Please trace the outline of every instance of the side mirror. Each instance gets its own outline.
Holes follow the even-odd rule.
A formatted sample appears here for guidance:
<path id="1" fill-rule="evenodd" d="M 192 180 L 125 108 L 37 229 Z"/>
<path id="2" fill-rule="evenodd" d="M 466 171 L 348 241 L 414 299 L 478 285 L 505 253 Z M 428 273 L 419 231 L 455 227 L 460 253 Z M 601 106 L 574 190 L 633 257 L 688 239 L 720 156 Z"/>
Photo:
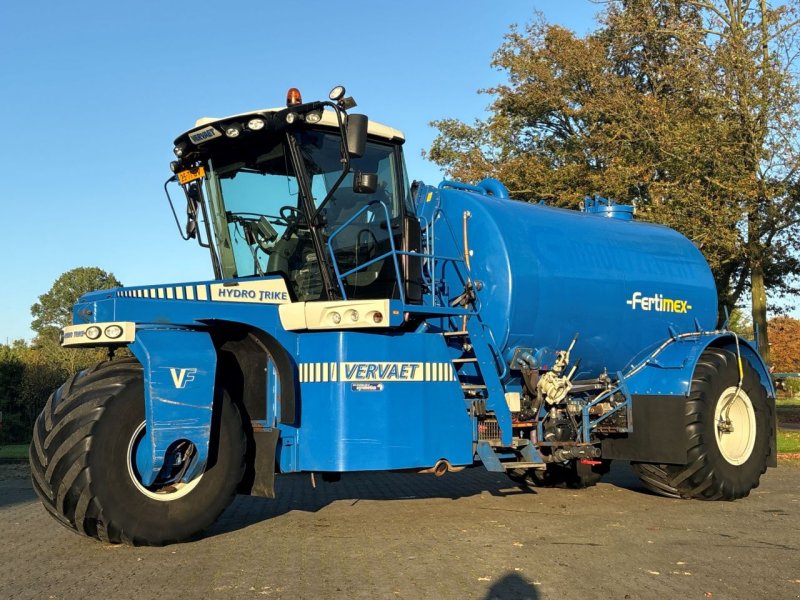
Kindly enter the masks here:
<path id="1" fill-rule="evenodd" d="M 378 180 L 376 173 L 369 173 L 355 172 L 353 180 L 353 192 L 357 194 L 373 194 L 377 190 Z"/>
<path id="2" fill-rule="evenodd" d="M 347 149 L 351 157 L 357 158 L 363 156 L 365 151 L 368 125 L 368 116 L 361 114 L 349 114 L 347 122 L 347 128 L 346 132 L 347 136 Z"/>

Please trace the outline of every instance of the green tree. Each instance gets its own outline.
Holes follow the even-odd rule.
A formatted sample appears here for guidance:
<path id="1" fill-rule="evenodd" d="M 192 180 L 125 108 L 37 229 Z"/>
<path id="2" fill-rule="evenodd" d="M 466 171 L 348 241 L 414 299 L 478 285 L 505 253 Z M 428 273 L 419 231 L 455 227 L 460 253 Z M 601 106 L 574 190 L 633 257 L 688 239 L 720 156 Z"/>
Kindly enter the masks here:
<path id="1" fill-rule="evenodd" d="M 432 123 L 440 130 L 427 155 L 454 177 L 474 181 L 490 175 L 504 180 L 516 197 L 532 200 L 545 198 L 558 205 L 576 208 L 583 195 L 597 192 L 637 204 L 640 218 L 663 223 L 681 231 L 701 247 L 716 277 L 720 306 L 734 307 L 752 283 L 753 321 L 758 326 L 761 351 L 768 353 L 763 290 L 769 288 L 778 294 L 793 290 L 792 273 L 797 271 L 798 194 L 800 166 L 795 149 L 798 86 L 790 71 L 797 28 L 793 6 L 769 10 L 766 2 L 673 0 L 625 0 L 608 2 L 597 30 L 584 38 L 537 18 L 523 29 L 513 28 L 493 58 L 493 65 L 506 73 L 509 83 L 482 91 L 494 97 L 489 118 L 469 125 L 449 118 Z"/>
<path id="2" fill-rule="evenodd" d="M 792 276 L 798 268 L 796 234 L 800 216 L 797 191 L 800 164 L 796 136 L 800 118 L 800 87 L 792 64 L 798 51 L 798 4 L 789 2 L 772 9 L 766 0 L 741 0 L 711 1 L 692 0 L 691 4 L 701 10 L 712 50 L 710 66 L 717 75 L 715 92 L 727 102 L 727 109 L 719 113 L 732 124 L 732 149 L 727 156 L 742 174 L 731 197 L 745 217 L 741 221 L 741 246 L 743 259 L 738 269 L 739 279 L 749 278 L 752 303 L 752 317 L 759 347 L 766 360 L 770 363 L 767 320 L 767 289 L 773 287 L 779 293 L 792 290 Z"/>
<path id="3" fill-rule="evenodd" d="M 113 274 L 96 267 L 78 267 L 64 273 L 56 279 L 49 291 L 39 296 L 39 301 L 31 307 L 31 313 L 33 317 L 31 328 L 37 333 L 37 343 L 47 340 L 57 340 L 59 330 L 72 323 L 72 307 L 82 295 L 90 291 L 107 289 L 122 286 Z"/>
<path id="4" fill-rule="evenodd" d="M 769 322 L 770 336 L 774 361 L 775 371 L 784 373 L 789 372 L 795 373 L 800 371 L 800 320 L 785 316 L 774 317 Z"/>
<path id="5" fill-rule="evenodd" d="M 23 357 L 23 351 L 26 347 L 25 342 L 21 341 L 16 341 L 11 345 L 0 345 L 0 413 L 2 413 L 2 427 L 0 427 L 0 443 L 23 441 L 28 439 L 30 432 L 27 421 L 24 417 L 24 408 L 22 398 L 22 391 L 25 368 Z"/>

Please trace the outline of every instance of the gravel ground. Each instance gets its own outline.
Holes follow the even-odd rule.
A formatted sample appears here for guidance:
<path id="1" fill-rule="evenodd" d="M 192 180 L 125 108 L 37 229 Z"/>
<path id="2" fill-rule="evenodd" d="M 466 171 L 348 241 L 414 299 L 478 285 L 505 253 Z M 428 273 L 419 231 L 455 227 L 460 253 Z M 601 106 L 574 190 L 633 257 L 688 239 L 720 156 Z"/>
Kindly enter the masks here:
<path id="1" fill-rule="evenodd" d="M 277 501 L 240 496 L 213 527 L 198 541 L 161 548 L 137 548 L 107 545 L 73 534 L 47 515 L 30 488 L 27 465 L 0 465 L 0 530 L 2 534 L 0 599 L 143 598 L 179 595 L 183 598 L 366 598 L 505 599 L 576 598 L 800 598 L 800 466 L 793 464 L 769 471 L 748 499 L 730 503 L 669 500 L 645 493 L 626 464 L 616 466 L 599 486 L 586 490 L 543 489 L 533 493 L 520 491 L 506 477 L 478 468 L 444 476 L 381 473 L 345 475 L 339 484 L 321 483 L 313 490 L 307 476 L 280 476 Z"/>

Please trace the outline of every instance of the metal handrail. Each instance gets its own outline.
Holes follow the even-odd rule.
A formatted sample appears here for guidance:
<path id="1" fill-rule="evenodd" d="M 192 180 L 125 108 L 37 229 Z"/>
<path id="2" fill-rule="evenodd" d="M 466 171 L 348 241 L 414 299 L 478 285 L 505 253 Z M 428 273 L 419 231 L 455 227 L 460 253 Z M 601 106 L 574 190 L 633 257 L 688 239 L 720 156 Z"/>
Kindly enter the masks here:
<path id="1" fill-rule="evenodd" d="M 343 299 L 347 301 L 347 294 L 343 283 L 344 278 L 355 272 L 362 270 L 370 265 L 391 255 L 396 275 L 401 302 L 405 305 L 405 297 L 399 265 L 397 259 L 397 253 L 392 232 L 391 219 L 388 207 L 382 201 L 374 200 L 366 204 L 334 231 L 328 239 L 327 244 L 340 290 Z M 382 255 L 352 269 L 343 274 L 340 273 L 337 262 L 332 242 L 345 228 L 351 224 L 363 213 L 376 204 L 382 206 L 386 218 L 387 230 L 390 246 L 390 250 Z"/>

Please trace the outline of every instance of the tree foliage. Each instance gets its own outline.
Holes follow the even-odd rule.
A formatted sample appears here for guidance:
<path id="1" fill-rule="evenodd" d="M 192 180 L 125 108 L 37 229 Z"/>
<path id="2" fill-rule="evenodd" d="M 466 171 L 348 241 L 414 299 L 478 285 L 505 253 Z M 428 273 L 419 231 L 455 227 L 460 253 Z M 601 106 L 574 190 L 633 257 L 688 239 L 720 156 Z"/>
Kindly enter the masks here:
<path id="1" fill-rule="evenodd" d="M 468 124 L 449 118 L 432 123 L 440 132 L 426 155 L 454 177 L 474 182 L 490 175 L 504 181 L 516 197 L 531 200 L 546 199 L 559 206 L 577 208 L 584 195 L 598 193 L 637 204 L 639 217 L 676 228 L 698 244 L 712 267 L 718 287 L 720 304 L 733 307 L 743 295 L 752 291 L 754 318 L 766 349 L 766 314 L 762 296 L 765 286 L 776 295 L 794 290 L 800 205 L 800 159 L 797 152 L 798 85 L 791 68 L 798 46 L 795 4 L 770 9 L 765 0 L 619 0 L 608 2 L 595 31 L 583 37 L 537 17 L 523 28 L 514 27 L 493 57 L 493 65 L 507 75 L 507 83 L 482 91 L 493 96 L 489 118 Z"/>
<path id="2" fill-rule="evenodd" d="M 39 296 L 39 301 L 31 307 L 31 313 L 33 317 L 31 328 L 36 332 L 40 339 L 57 339 L 58 332 L 64 327 L 72 323 L 72 307 L 82 295 L 91 291 L 118 287 L 122 285 L 113 274 L 96 267 L 78 267 L 64 273 L 56 279 L 49 291 Z"/>
<path id="3" fill-rule="evenodd" d="M 771 341 L 772 356 L 775 372 L 791 373 L 800 372 L 800 320 L 785 316 L 774 317 L 769 322 L 769 337 Z"/>
<path id="4" fill-rule="evenodd" d="M 94 267 L 73 269 L 61 275 L 32 308 L 33 319 L 32 328 L 38 335 L 32 344 L 18 340 L 9 345 L 0 345 L 0 411 L 2 415 L 2 426 L 0 430 L 0 443 L 29 441 L 35 419 L 42 409 L 49 395 L 72 374 L 105 359 L 108 353 L 103 349 L 85 349 L 61 348 L 57 334 L 61 327 L 71 324 L 71 314 L 72 306 L 82 294 L 97 289 L 103 289 L 122 285 L 113 275 Z"/>

